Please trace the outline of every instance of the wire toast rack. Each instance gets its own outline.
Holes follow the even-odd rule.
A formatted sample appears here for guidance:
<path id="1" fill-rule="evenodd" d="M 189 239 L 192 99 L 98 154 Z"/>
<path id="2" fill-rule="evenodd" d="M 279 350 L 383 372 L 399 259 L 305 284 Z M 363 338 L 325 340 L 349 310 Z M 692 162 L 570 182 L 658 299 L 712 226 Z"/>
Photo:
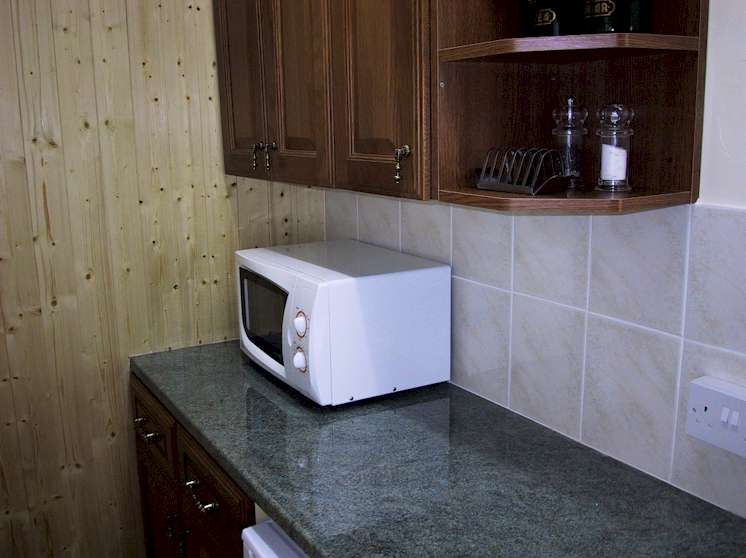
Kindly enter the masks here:
<path id="1" fill-rule="evenodd" d="M 477 170 L 477 188 L 496 191 L 531 195 L 559 193 L 568 189 L 570 182 L 570 178 L 565 176 L 562 156 L 558 150 L 541 148 L 499 148 L 493 147 L 487 153 L 481 171 Z"/>

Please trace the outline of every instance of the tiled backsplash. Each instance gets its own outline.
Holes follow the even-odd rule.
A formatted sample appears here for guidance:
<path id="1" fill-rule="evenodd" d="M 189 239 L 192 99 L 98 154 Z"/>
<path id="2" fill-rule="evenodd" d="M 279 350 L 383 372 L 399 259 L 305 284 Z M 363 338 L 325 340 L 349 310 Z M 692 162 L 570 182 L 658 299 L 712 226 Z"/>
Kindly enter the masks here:
<path id="1" fill-rule="evenodd" d="M 746 460 L 687 436 L 684 430 L 688 381 L 704 374 L 746 384 L 746 212 L 698 205 L 673 208 L 625 216 L 510 216 L 442 204 L 416 202 L 342 192 L 326 192 L 326 238 L 353 238 L 450 263 L 453 268 L 453 382 L 594 448 L 746 517 Z"/>

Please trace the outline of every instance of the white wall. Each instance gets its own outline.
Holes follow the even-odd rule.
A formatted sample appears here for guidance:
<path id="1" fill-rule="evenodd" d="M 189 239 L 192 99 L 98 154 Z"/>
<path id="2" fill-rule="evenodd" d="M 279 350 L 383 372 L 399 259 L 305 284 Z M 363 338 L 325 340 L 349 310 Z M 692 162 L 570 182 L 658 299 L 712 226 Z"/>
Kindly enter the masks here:
<path id="1" fill-rule="evenodd" d="M 700 203 L 746 208 L 746 94 L 746 0 L 713 0 L 710 5 L 702 166 L 700 193 Z"/>

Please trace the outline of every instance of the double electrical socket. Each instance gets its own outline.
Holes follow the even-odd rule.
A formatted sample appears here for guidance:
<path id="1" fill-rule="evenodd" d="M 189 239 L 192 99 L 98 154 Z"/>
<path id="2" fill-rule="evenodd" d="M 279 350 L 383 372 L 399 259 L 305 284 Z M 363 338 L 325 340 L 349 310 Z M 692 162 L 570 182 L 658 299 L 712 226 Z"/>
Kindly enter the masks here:
<path id="1" fill-rule="evenodd" d="M 746 458 L 746 387 L 735 384 L 712 377 L 705 376 L 690 382 L 686 431 L 689 435 Z"/>

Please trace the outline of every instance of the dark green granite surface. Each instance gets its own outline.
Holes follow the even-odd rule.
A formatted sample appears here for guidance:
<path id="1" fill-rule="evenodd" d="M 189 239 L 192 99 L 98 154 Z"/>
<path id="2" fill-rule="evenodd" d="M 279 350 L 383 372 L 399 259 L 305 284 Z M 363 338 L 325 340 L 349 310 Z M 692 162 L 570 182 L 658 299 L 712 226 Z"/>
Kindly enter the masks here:
<path id="1" fill-rule="evenodd" d="M 230 342 L 132 358 L 133 371 L 260 505 L 312 556 L 346 557 L 357 556 L 621 557 L 746 556 L 746 521 L 721 510 L 447 383 L 336 409 L 319 408 L 246 362 L 235 342 Z"/>

